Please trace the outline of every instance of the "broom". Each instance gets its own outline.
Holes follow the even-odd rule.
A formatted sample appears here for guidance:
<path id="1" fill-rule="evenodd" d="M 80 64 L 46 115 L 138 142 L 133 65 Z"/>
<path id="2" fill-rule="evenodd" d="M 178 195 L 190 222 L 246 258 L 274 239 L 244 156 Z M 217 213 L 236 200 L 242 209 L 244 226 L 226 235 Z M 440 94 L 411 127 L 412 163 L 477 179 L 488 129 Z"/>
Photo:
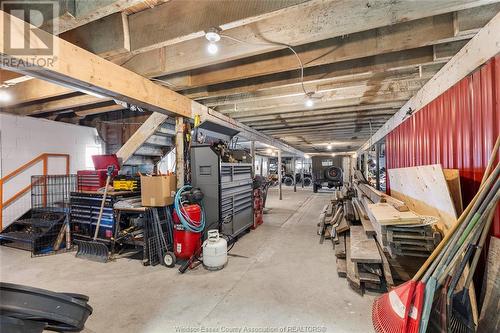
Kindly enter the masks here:
<path id="1" fill-rule="evenodd" d="M 466 219 L 473 207 L 476 207 L 476 202 L 480 197 L 484 198 L 485 189 L 489 187 L 498 174 L 494 177 L 489 175 L 500 145 L 500 137 L 498 135 L 495 146 L 491 155 L 481 183 L 481 187 L 461 215 L 456 224 L 454 224 L 445 236 L 412 279 L 377 298 L 372 305 L 372 323 L 376 331 L 381 333 L 412 332 L 418 332 L 421 316 L 421 310 L 425 287 L 425 283 L 421 281 L 417 284 L 418 281 L 438 256 L 438 254 L 441 259 L 445 251 L 441 252 L 445 246 L 448 248 L 448 242 L 452 237 L 456 231 Z M 412 304 L 411 319 L 409 321 L 410 307 Z M 430 271 L 434 270 L 435 266 L 434 264 Z"/>

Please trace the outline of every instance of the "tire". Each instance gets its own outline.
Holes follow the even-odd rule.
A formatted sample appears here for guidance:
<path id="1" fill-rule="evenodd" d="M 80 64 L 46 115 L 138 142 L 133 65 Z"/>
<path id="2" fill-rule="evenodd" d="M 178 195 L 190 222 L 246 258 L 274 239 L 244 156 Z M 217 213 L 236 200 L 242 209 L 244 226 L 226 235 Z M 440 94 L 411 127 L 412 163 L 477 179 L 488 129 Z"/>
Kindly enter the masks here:
<path id="1" fill-rule="evenodd" d="M 317 193 L 318 191 L 318 189 L 317 184 L 313 184 L 313 193 Z"/>
<path id="2" fill-rule="evenodd" d="M 307 187 L 311 185 L 312 181 L 312 179 L 308 177 L 304 177 L 304 178 L 303 182 L 305 187 Z"/>
<path id="3" fill-rule="evenodd" d="M 341 179 L 342 179 L 342 170 L 339 168 L 335 166 L 331 166 L 325 169 L 324 170 L 324 176 L 328 181 L 332 181 L 337 182 Z"/>
<path id="4" fill-rule="evenodd" d="M 285 185 L 288 186 L 292 186 L 293 184 L 293 179 L 290 177 L 285 177 L 284 180 Z"/>
<path id="5" fill-rule="evenodd" d="M 163 262 L 165 266 L 170 268 L 175 267 L 176 262 L 176 258 L 174 253 L 172 252 L 166 252 L 165 256 L 164 254 Z"/>

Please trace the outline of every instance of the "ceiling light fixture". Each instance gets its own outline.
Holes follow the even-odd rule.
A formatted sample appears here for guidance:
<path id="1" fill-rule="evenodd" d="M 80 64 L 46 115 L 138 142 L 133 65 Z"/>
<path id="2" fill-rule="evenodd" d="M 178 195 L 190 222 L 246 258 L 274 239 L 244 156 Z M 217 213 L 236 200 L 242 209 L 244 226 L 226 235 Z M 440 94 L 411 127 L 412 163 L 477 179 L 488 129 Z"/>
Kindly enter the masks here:
<path id="1" fill-rule="evenodd" d="M 311 157 L 307 154 L 306 154 L 303 156 L 307 159 L 308 159 Z"/>
<path id="2" fill-rule="evenodd" d="M 328 150 L 331 150 L 332 149 L 332 145 L 330 143 L 327 147 Z"/>
<path id="3" fill-rule="evenodd" d="M 274 151 L 270 148 L 268 148 L 267 151 L 268 154 L 272 154 L 273 152 Z"/>
<path id="4" fill-rule="evenodd" d="M 11 94 L 7 91 L 2 89 L 1 91 L 0 89 L 0 103 L 5 103 L 10 101 L 11 99 Z"/>
<path id="5" fill-rule="evenodd" d="M 313 92 L 310 92 L 306 93 L 305 107 L 306 106 L 308 108 L 312 108 L 314 106 L 314 102 L 312 98 Z"/>
<path id="6" fill-rule="evenodd" d="M 218 46 L 215 44 L 220 41 L 221 37 L 220 33 L 220 29 L 216 28 L 211 28 L 205 32 L 205 38 L 210 42 L 207 46 L 207 52 L 212 55 L 215 55 L 218 51 Z"/>

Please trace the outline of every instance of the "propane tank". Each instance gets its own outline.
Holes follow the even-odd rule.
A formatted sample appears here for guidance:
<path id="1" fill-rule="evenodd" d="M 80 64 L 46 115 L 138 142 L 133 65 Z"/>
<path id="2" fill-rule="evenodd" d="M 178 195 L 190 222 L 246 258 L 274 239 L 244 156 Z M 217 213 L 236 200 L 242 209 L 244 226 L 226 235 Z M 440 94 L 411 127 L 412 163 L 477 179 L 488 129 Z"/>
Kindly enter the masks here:
<path id="1" fill-rule="evenodd" d="M 211 270 L 219 270 L 223 268 L 227 262 L 227 241 L 219 236 L 218 230 L 214 229 L 207 231 L 207 238 L 203 244 L 203 264 L 206 269 Z"/>

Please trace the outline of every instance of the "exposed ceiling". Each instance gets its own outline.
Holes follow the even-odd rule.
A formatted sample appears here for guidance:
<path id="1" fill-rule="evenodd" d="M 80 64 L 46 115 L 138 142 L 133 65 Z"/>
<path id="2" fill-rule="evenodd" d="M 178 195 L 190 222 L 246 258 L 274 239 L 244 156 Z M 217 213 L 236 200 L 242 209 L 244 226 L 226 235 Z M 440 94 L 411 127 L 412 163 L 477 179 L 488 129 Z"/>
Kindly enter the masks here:
<path id="1" fill-rule="evenodd" d="M 96 20 L 82 24 L 73 22 L 74 29 L 68 29 L 59 36 L 172 89 L 256 129 L 280 139 L 305 152 L 343 152 L 356 150 L 400 108 L 500 10 L 499 1 L 430 1 L 424 6 L 418 1 L 379 1 L 323 0 L 301 1 L 290 0 L 220 1 L 172 0 L 126 1 L 109 0 L 95 3 Z M 87 95 L 32 78 L 8 88 L 14 96 L 12 103 L 3 107 L 1 111 L 58 119 L 58 115 L 72 115 L 80 119 L 106 112 L 121 112 L 122 107 L 109 100 Z M 204 32 L 212 27 L 220 27 L 224 36 L 218 44 L 219 51 L 215 56 L 207 53 Z M 18 75 L 0 71 L 0 83 L 9 82 Z M 314 106 L 306 106 L 304 91 L 313 93 Z M 303 86 L 298 58 L 284 44 L 291 45 L 303 64 Z M 114 2 L 117 9 L 102 16 L 104 8 L 109 8 Z"/>

